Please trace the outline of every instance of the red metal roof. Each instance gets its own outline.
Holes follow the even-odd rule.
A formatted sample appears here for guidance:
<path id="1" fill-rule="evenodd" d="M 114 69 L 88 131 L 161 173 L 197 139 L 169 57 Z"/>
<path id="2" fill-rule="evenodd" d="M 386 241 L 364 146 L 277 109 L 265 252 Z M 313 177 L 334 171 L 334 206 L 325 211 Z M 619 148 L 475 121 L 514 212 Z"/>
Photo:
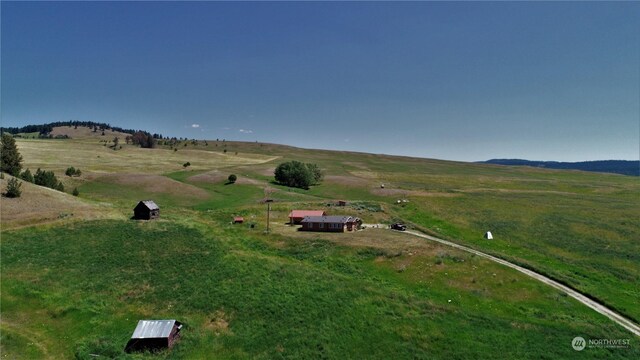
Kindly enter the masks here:
<path id="1" fill-rule="evenodd" d="M 235 218 L 234 216 L 234 221 L 236 222 L 240 221 L 240 222 L 244 221 L 244 218 L 240 216 L 236 216 Z"/>
<path id="2" fill-rule="evenodd" d="M 289 218 L 303 218 L 307 216 L 321 216 L 325 215 L 325 211 L 321 210 L 292 210 L 290 214 L 289 213 Z"/>

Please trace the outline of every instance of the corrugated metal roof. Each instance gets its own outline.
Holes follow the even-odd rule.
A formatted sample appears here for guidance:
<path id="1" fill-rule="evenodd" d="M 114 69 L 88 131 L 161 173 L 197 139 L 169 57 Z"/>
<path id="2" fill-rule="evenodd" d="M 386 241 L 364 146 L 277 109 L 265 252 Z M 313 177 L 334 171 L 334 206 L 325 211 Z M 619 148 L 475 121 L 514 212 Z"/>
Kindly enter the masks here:
<path id="1" fill-rule="evenodd" d="M 153 201 L 151 200 L 145 200 L 140 202 L 145 205 L 149 210 L 158 210 L 159 208 L 157 204 Z"/>
<path id="2" fill-rule="evenodd" d="M 292 210 L 290 214 L 289 215 L 290 218 L 303 218 L 307 216 L 323 216 L 326 212 L 322 210 Z"/>
<path id="3" fill-rule="evenodd" d="M 174 320 L 140 320 L 137 325 L 131 338 L 133 339 L 156 338 L 164 338 L 169 337 L 174 325 L 178 321 Z M 179 321 L 177 325 L 180 325 Z"/>
<path id="4" fill-rule="evenodd" d="M 306 216 L 302 221 L 302 223 L 342 223 L 344 224 L 350 221 L 354 221 L 357 219 L 350 216 Z"/>

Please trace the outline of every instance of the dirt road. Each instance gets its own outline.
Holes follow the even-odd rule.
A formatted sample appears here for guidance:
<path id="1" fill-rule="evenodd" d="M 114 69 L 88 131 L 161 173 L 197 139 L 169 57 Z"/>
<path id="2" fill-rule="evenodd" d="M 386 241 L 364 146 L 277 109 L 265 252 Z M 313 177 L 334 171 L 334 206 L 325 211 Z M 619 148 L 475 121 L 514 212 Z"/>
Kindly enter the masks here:
<path id="1" fill-rule="evenodd" d="M 631 332 L 635 335 L 640 337 L 640 326 L 632 321 L 603 305 L 568 287 L 543 275 L 510 262 L 468 247 L 421 233 L 416 231 L 408 231 L 399 232 L 405 234 L 419 237 L 433 241 L 471 253 L 488 259 L 514 269 L 565 293 L 587 306 L 617 323 Z M 385 228 L 383 224 L 379 224 L 379 228 Z M 374 226 L 366 226 L 369 227 L 376 227 Z"/>

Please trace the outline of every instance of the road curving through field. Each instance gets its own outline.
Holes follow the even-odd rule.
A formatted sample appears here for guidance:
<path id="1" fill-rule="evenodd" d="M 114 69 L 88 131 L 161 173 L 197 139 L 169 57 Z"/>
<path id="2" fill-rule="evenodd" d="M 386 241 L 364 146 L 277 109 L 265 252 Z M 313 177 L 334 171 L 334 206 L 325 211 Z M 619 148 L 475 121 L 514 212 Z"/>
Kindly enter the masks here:
<path id="1" fill-rule="evenodd" d="M 415 231 L 399 231 L 397 232 L 419 237 L 436 242 L 468 252 L 514 269 L 565 293 L 585 305 L 610 319 L 631 332 L 635 335 L 640 337 L 640 326 L 620 314 L 573 289 L 532 270 L 528 269 L 505 260 L 474 249 L 445 240 Z M 369 225 L 366 227 L 373 227 L 386 228 L 386 226 L 379 224 Z"/>

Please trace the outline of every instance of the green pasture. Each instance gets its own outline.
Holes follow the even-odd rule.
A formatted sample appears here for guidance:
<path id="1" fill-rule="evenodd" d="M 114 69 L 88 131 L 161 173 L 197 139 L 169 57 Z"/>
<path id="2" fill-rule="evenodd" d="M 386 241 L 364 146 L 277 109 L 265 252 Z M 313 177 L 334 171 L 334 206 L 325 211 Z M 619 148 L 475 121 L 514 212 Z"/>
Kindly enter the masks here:
<path id="1" fill-rule="evenodd" d="M 508 268 L 439 245 L 427 244 L 411 250 L 406 237 L 371 229 L 372 244 L 340 242 L 351 234 L 324 236 L 277 230 L 265 235 L 266 212 L 265 197 L 273 198 L 271 222 L 282 227 L 291 208 L 321 208 L 335 214 L 355 214 L 368 223 L 403 221 L 413 227 L 534 269 L 583 292 L 638 322 L 640 318 L 640 223 L 640 183 L 636 177 L 518 167 L 508 167 L 357 153 L 301 149 L 272 144 L 207 141 L 172 150 L 165 146 L 150 150 L 126 146 L 116 152 L 92 139 L 50 140 L 17 140 L 26 167 L 53 170 L 68 185 L 78 186 L 81 201 L 106 204 L 128 217 L 139 200 L 152 199 L 162 207 L 160 221 L 107 220 L 36 226 L 1 232 L 2 353 L 18 358 L 92 358 L 92 353 L 117 358 L 140 318 L 175 318 L 185 322 L 184 336 L 175 349 L 154 356 L 161 358 L 598 358 L 638 358 L 640 349 L 637 338 L 605 317 L 550 288 Z M 325 181 L 307 190 L 286 188 L 273 182 L 273 167 L 288 159 L 316 163 L 325 171 Z M 631 348 L 573 350 L 569 342 L 576 336 L 587 338 L 631 338 Z M 62 175 L 69 165 L 83 170 L 83 176 L 71 179 Z M 233 226 L 229 223 L 234 215 L 246 216 L 246 224 Z M 197 180 L 196 176 L 216 170 L 221 176 Z M 239 176 L 237 184 L 226 184 L 226 177 L 233 173 Z M 350 202 L 344 209 L 330 205 L 338 199 Z M 484 231 L 492 231 L 495 240 L 483 240 Z"/>
<path id="2" fill-rule="evenodd" d="M 184 322 L 183 338 L 173 350 L 148 357 L 161 358 L 363 358 L 443 358 L 565 358 L 577 356 L 569 343 L 574 336 L 628 338 L 626 331 L 569 298 L 510 269 L 454 250 L 439 249 L 437 255 L 411 257 L 378 249 L 345 247 L 319 239 L 301 241 L 210 220 L 196 212 L 155 222 L 115 221 L 95 221 L 63 227 L 33 228 L 3 233 L 2 268 L 3 323 L 11 324 L 3 342 L 3 354 L 29 356 L 20 349 L 23 342 L 40 340 L 48 356 L 89 358 L 91 354 L 126 358 L 122 350 L 139 318 L 175 318 Z M 594 349 L 581 353 L 579 357 L 594 358 L 610 357 L 629 358 L 639 355 L 637 346 L 628 350 Z M 39 355 L 37 347 L 30 353 Z"/>

